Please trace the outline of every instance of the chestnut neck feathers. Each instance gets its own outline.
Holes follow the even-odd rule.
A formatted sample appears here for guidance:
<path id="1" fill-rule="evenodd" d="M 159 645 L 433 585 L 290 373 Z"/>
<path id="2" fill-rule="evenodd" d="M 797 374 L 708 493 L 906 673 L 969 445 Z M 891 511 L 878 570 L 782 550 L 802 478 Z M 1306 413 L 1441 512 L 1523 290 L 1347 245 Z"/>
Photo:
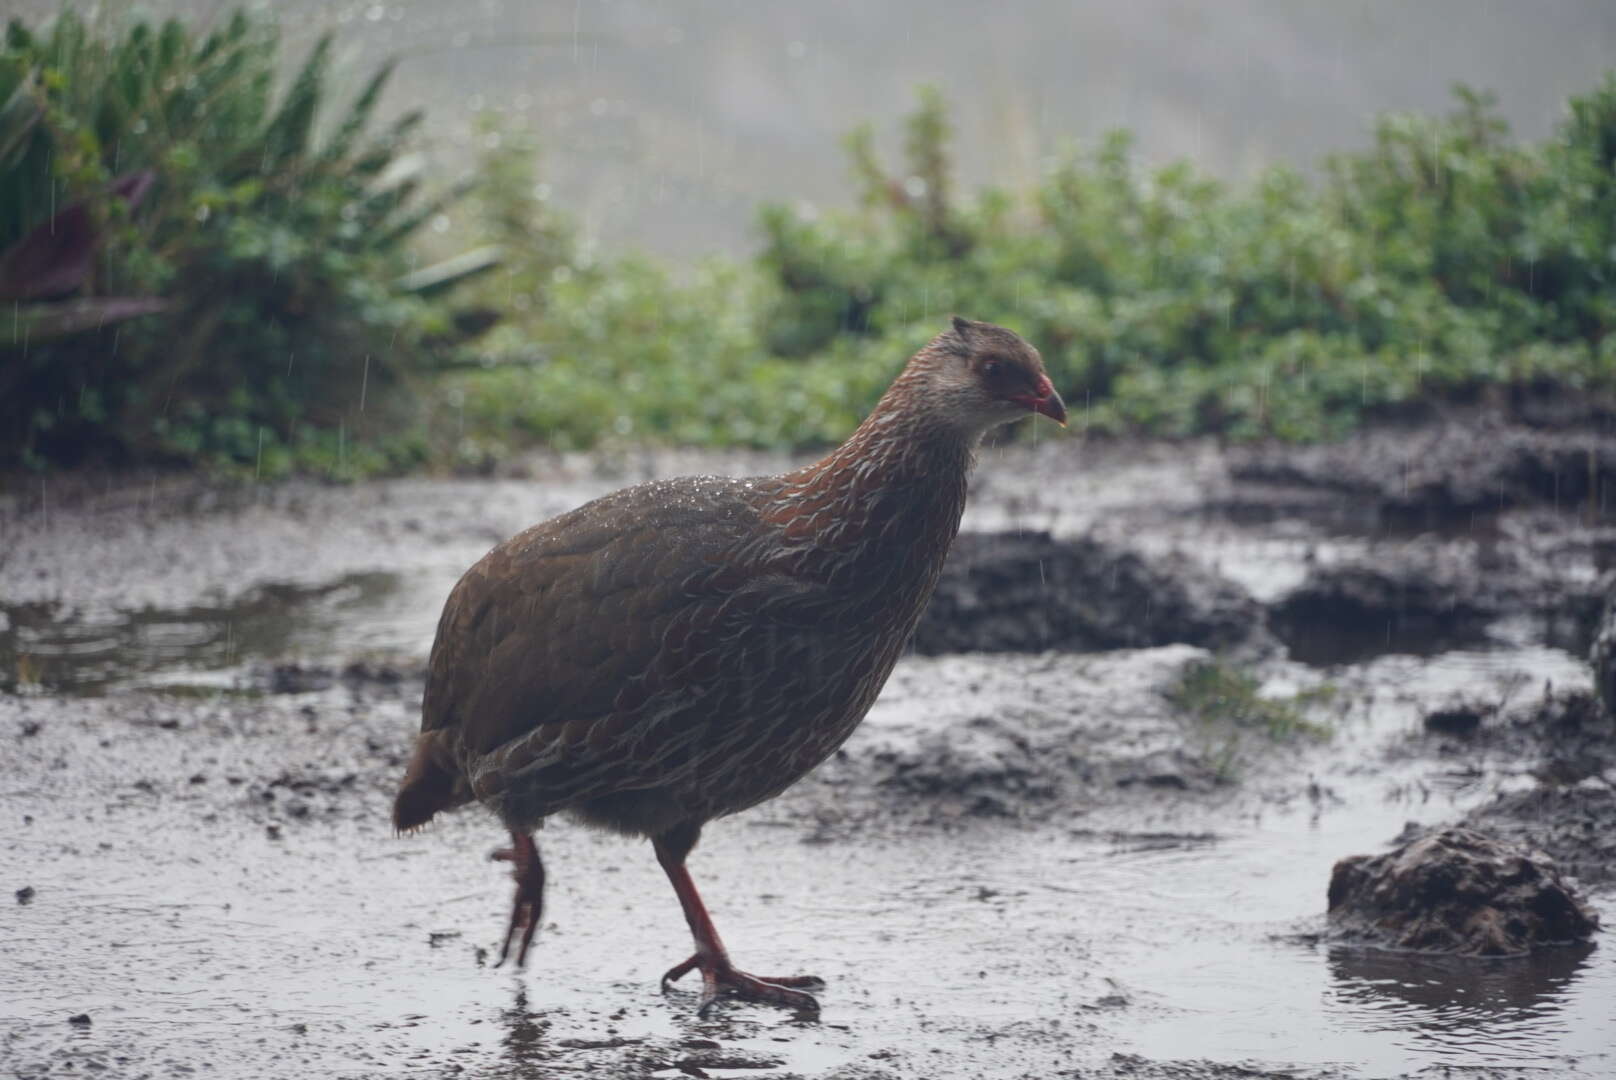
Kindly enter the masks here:
<path id="1" fill-rule="evenodd" d="M 778 527 L 785 543 L 771 562 L 789 572 L 834 584 L 877 611 L 888 612 L 901 623 L 912 623 L 928 598 L 964 511 L 969 474 L 983 430 L 960 424 L 928 394 L 929 384 L 953 347 L 940 337 L 914 356 L 868 416 L 844 443 L 819 461 L 778 478 L 781 484 L 764 509 L 764 516 Z"/>

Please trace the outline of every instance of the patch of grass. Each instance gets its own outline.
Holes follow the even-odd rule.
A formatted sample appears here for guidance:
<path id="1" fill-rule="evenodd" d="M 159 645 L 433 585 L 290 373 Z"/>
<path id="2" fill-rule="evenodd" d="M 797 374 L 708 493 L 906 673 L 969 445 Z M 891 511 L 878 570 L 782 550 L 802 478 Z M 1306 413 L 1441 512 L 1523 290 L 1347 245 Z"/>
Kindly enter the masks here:
<path id="1" fill-rule="evenodd" d="M 1310 718 L 1309 711 L 1334 699 L 1336 687 L 1325 683 L 1288 697 L 1263 697 L 1260 679 L 1226 660 L 1214 659 L 1188 663 L 1164 692 L 1168 701 L 1203 744 L 1203 753 L 1219 780 L 1232 780 L 1254 737 L 1272 745 L 1302 739 L 1328 739 L 1333 732 L 1329 724 Z"/>

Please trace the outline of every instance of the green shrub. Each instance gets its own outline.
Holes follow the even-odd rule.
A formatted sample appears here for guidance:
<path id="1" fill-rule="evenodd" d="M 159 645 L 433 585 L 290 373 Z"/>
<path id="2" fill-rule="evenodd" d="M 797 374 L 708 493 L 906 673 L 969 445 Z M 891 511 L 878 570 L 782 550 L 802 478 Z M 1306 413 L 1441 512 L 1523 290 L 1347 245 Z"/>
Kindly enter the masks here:
<path id="1" fill-rule="evenodd" d="M 1310 439 L 1335 437 L 1380 410 L 1542 377 L 1607 394 L 1616 382 L 1604 343 L 1616 319 L 1616 76 L 1590 94 L 1576 99 L 1558 136 L 1538 148 L 1512 145 L 1488 98 L 1460 89 L 1458 109 L 1448 118 L 1390 117 L 1381 121 L 1371 150 L 1334 158 L 1317 185 L 1286 169 L 1273 169 L 1247 190 L 1232 191 L 1181 162 L 1147 173 L 1136 167 L 1127 135 L 1114 133 L 1089 154 L 1070 153 L 1023 199 L 989 189 L 964 206 L 950 202 L 946 116 L 930 92 L 909 122 L 904 171 L 887 175 L 876 160 L 867 130 L 849 140 L 863 209 L 809 220 L 781 206 L 762 211 L 765 250 L 758 264 L 779 290 L 759 332 L 781 356 L 813 356 L 839 335 L 909 339 L 915 326 L 953 310 L 1015 326 L 1041 347 L 1059 388 L 1070 400 L 1093 402 L 1092 422 L 1174 435 L 1201 433 Z"/>

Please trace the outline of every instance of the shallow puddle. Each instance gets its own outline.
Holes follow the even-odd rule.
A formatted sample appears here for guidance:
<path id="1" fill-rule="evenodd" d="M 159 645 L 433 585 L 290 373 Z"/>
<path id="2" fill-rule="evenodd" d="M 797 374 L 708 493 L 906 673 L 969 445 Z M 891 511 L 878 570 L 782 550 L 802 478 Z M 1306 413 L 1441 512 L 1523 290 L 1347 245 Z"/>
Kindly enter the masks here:
<path id="1" fill-rule="evenodd" d="M 81 609 L 41 602 L 0 608 L 0 688 L 51 693 L 103 693 L 123 688 L 183 685 L 226 686 L 250 664 L 293 659 L 323 663 L 370 654 L 424 655 L 431 642 L 438 608 L 459 571 L 404 575 L 385 572 L 349 574 L 322 585 L 263 584 L 226 604 L 175 609 Z"/>

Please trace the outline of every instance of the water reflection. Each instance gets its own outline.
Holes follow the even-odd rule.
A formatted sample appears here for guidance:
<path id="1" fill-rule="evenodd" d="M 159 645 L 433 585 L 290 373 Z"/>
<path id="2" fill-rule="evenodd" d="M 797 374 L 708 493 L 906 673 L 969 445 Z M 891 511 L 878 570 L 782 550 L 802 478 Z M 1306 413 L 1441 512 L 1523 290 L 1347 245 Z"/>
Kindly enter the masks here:
<path id="1" fill-rule="evenodd" d="M 1342 1022 L 1366 1031 L 1401 1031 L 1419 1047 L 1438 1056 L 1476 1061 L 1478 1054 L 1488 1058 L 1538 1058 L 1564 1045 L 1570 1033 L 1565 1007 L 1572 985 L 1589 965 L 1593 944 L 1543 949 L 1523 957 L 1477 958 L 1424 955 L 1360 949 L 1332 949 L 1328 955 L 1333 1009 Z"/>
<path id="2" fill-rule="evenodd" d="M 544 1041 L 552 1022 L 542 1014 L 530 1012 L 526 991 L 518 987 L 511 1007 L 501 1011 L 500 1019 L 503 1030 L 501 1041 L 505 1057 L 518 1066 L 544 1063 L 549 1056 Z"/>
<path id="3" fill-rule="evenodd" d="M 355 623 L 389 606 L 401 587 L 400 575 L 381 572 L 350 574 L 331 582 L 312 586 L 272 583 L 256 586 L 228 605 L 162 609 L 80 611 L 42 602 L 0 608 L 0 691 L 100 692 L 115 684 L 142 676 L 227 669 L 252 659 L 278 658 L 303 651 L 317 654 L 340 637 L 351 650 Z"/>

